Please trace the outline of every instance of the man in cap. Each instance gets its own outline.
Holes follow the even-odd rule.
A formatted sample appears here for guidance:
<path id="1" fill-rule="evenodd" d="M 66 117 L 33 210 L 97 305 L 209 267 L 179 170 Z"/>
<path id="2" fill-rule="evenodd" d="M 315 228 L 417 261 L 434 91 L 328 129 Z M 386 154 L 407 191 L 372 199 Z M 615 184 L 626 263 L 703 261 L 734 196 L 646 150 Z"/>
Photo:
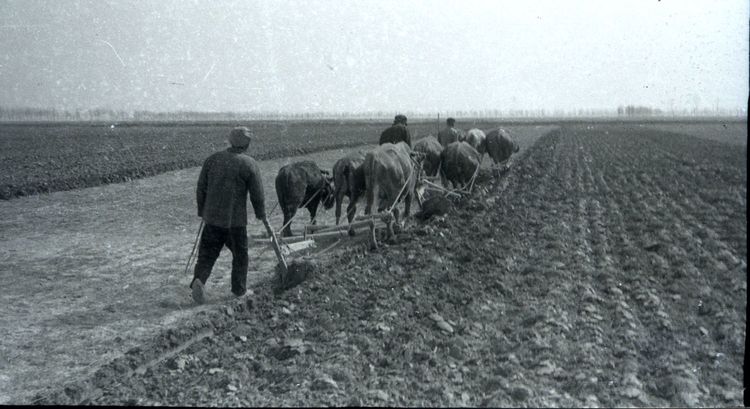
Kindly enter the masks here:
<path id="1" fill-rule="evenodd" d="M 407 127 L 407 116 L 400 114 L 396 115 L 392 126 L 391 126 L 382 132 L 380 137 L 379 144 L 381 145 L 385 143 L 391 143 L 395 144 L 399 142 L 405 142 L 411 149 L 411 135 L 409 130 Z"/>
<path id="2" fill-rule="evenodd" d="M 459 140 L 459 131 L 454 128 L 455 123 L 455 119 L 449 117 L 446 121 L 447 126 L 443 130 L 439 131 L 438 136 L 438 140 L 444 149 L 449 143 L 455 142 Z"/>
<path id="3" fill-rule="evenodd" d="M 198 304 L 202 304 L 204 300 L 203 288 L 224 245 L 232 252 L 231 291 L 238 297 L 246 294 L 246 280 L 248 267 L 247 212 L 247 195 L 249 194 L 256 218 L 266 223 L 263 186 L 258 166 L 255 160 L 246 154 L 252 135 L 251 131 L 245 127 L 235 127 L 230 133 L 228 139 L 231 145 L 228 149 L 213 154 L 206 159 L 201 170 L 196 188 L 198 216 L 202 218 L 205 225 L 201 236 L 197 260 L 191 285 L 193 299 Z"/>

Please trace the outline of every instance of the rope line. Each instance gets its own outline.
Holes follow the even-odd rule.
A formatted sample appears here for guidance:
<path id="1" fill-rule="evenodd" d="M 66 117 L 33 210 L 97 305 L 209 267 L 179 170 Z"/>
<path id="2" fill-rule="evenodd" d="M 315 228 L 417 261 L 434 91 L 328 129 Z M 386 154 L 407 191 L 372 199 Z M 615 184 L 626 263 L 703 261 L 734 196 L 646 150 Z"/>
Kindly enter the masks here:
<path id="1" fill-rule="evenodd" d="M 478 174 L 478 172 L 481 166 L 481 161 L 477 166 L 473 175 L 470 181 L 470 185 L 467 193 L 469 193 L 470 194 L 473 187 L 474 182 Z"/>
<path id="2" fill-rule="evenodd" d="M 312 200 L 314 198 L 323 190 L 325 186 L 324 186 L 320 188 L 310 197 L 306 203 L 298 207 L 299 208 L 297 209 L 306 207 Z M 277 232 L 277 234 L 281 234 L 281 233 L 294 219 L 299 213 L 297 212 L 292 216 L 289 221 L 282 226 Z"/>
<path id="3" fill-rule="evenodd" d="M 387 209 L 385 213 L 387 214 L 391 213 L 393 209 L 396 205 L 402 193 L 406 187 L 409 183 L 416 171 L 416 166 L 414 166 L 413 165 L 412 170 L 412 171 L 407 179 L 405 184 L 402 187 L 399 193 L 396 197 L 392 205 Z M 414 161 L 416 165 L 417 163 L 418 162 Z"/>

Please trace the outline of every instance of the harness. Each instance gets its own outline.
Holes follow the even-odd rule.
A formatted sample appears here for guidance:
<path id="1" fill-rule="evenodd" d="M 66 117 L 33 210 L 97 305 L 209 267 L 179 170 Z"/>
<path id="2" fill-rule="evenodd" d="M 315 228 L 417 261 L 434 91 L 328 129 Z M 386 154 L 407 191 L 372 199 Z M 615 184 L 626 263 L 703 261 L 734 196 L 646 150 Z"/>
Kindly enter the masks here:
<path id="1" fill-rule="evenodd" d="M 409 155 L 410 159 L 413 163 L 412 171 L 396 197 L 394 201 L 391 206 L 386 209 L 386 214 L 390 214 L 395 206 L 396 206 L 405 188 L 408 186 L 411 179 L 415 173 L 421 173 L 421 163 L 416 160 L 412 155 Z"/>
<path id="2" fill-rule="evenodd" d="M 325 187 L 325 185 L 324 185 L 316 191 L 304 204 L 298 207 L 299 208 L 304 208 L 322 191 Z M 289 221 L 281 227 L 277 234 L 281 234 L 281 233 L 294 219 L 299 213 L 295 213 L 295 215 L 291 217 Z"/>

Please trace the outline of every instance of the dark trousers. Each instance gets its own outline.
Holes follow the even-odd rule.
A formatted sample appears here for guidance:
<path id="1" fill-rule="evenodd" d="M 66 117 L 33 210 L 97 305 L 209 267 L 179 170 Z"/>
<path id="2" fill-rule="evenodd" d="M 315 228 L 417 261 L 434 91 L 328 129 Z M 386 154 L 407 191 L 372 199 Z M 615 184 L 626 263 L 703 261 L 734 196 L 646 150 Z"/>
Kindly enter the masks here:
<path id="1" fill-rule="evenodd" d="M 226 228 L 205 224 L 200 240 L 198 256 L 194 271 L 194 279 L 197 278 L 204 284 L 205 284 L 218 257 L 225 244 L 233 254 L 231 277 L 231 289 L 234 294 L 241 295 L 245 293 L 246 289 L 246 282 L 248 267 L 248 248 L 247 231 L 246 226 Z"/>

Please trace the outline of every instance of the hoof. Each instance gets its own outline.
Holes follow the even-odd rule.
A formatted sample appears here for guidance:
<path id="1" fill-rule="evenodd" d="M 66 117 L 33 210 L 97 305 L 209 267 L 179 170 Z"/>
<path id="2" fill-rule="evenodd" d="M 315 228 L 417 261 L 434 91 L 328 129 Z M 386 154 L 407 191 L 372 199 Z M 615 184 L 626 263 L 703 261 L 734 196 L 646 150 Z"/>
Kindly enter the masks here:
<path id="1" fill-rule="evenodd" d="M 351 228 L 349 229 L 348 230 L 348 234 L 351 238 L 352 237 L 356 236 L 356 232 L 355 229 Z"/>

